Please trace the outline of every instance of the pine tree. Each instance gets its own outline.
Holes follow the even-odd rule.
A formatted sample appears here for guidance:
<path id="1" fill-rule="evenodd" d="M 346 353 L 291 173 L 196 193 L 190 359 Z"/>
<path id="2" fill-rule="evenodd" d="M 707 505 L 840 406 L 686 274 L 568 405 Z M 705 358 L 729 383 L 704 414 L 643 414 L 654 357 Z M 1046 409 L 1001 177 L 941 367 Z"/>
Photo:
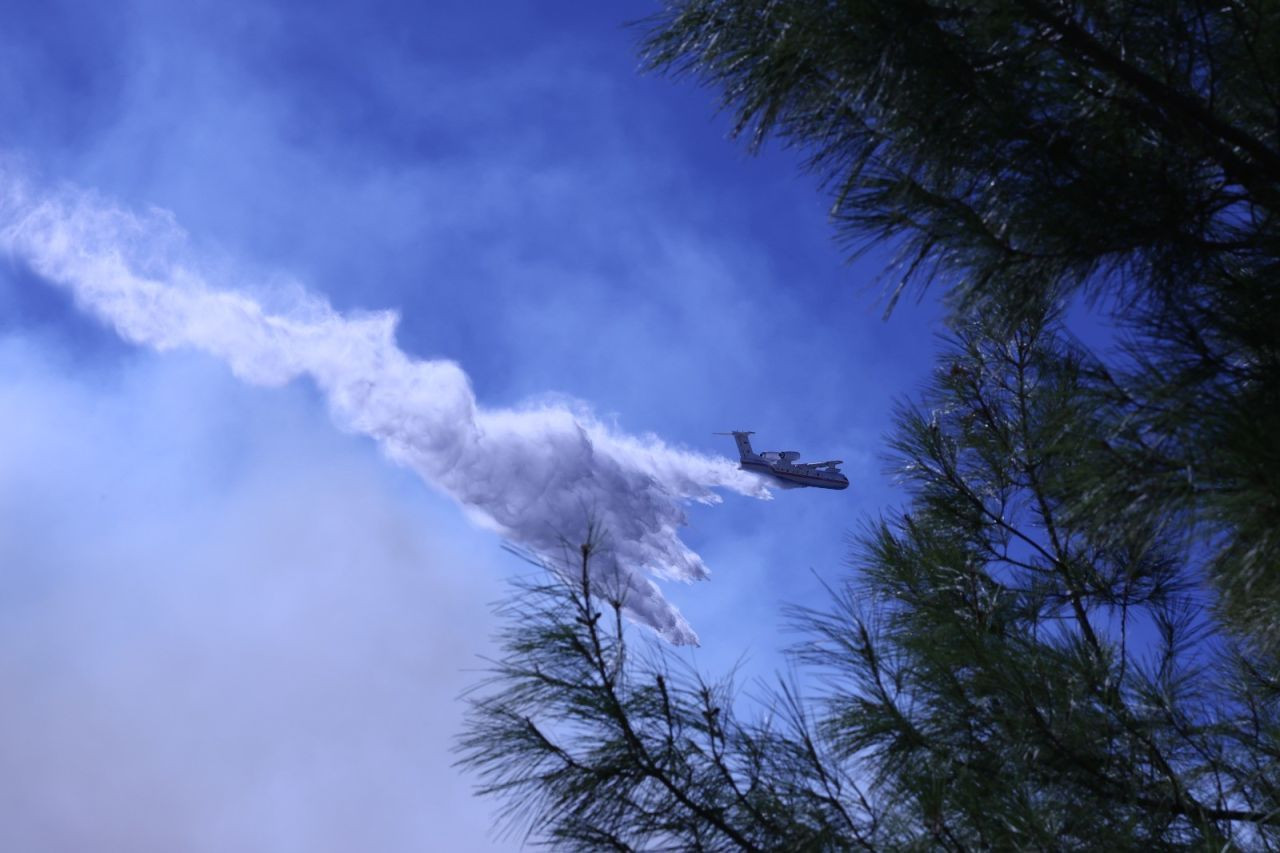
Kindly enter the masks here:
<path id="1" fill-rule="evenodd" d="M 908 510 L 871 523 L 857 539 L 857 572 L 826 609 L 792 613 L 806 638 L 794 651 L 810 682 L 827 685 L 822 695 L 805 700 L 794 686 L 781 685 L 766 709 L 735 700 L 730 682 L 711 684 L 657 644 L 630 649 L 618 598 L 590 589 L 586 567 L 602 542 L 589 543 L 552 569 L 548 583 L 522 588 L 504 612 L 503 656 L 474 695 L 461 762 L 481 775 L 483 792 L 504 796 L 509 816 L 557 849 L 1146 849 L 1280 846 L 1280 679 L 1212 618 L 1202 580 L 1207 551 L 1185 548 L 1164 526 L 1115 517 L 1077 489 L 1114 463 L 1117 444 L 1132 436 L 1123 406 L 1103 407 L 1086 389 L 1099 369 L 1046 311 L 1011 333 L 978 323 L 962 327 L 922 404 L 902 407 L 892 448 L 913 499 Z"/>
<path id="2" fill-rule="evenodd" d="M 462 764 L 480 776 L 482 793 L 502 797 L 508 829 L 524 827 L 530 840 L 559 850 L 640 849 L 758 850 L 800 846 L 815 849 L 847 846 L 867 834 L 865 810 L 856 806 L 858 786 L 825 757 L 800 703 L 787 693 L 778 723 L 749 722 L 737 717 L 731 682 L 711 683 L 653 641 L 637 650 L 626 642 L 620 597 L 592 587 L 599 572 L 590 564 L 607 548 L 606 539 L 593 537 L 534 579 L 517 582 L 514 595 L 499 611 L 505 626 L 500 636 L 504 657 L 491 663 L 489 677 L 471 690 L 468 724 L 458 744 Z"/>
<path id="3" fill-rule="evenodd" d="M 854 572 L 825 608 L 791 612 L 804 639 L 793 652 L 813 695 L 785 682 L 763 708 L 735 697 L 730 681 L 710 683 L 658 644 L 629 636 L 617 597 L 589 586 L 585 567 L 606 541 L 589 541 L 515 596 L 504 615 L 503 654 L 474 694 L 460 760 L 536 839 L 569 849 L 1105 849 L 1280 848 L 1280 224 L 1280 4 L 1021 0 L 681 0 L 651 22 L 645 52 L 651 67 L 692 74 L 718 90 L 753 147 L 772 137 L 799 148 L 831 194 L 836 233 L 853 249 L 888 240 L 902 251 L 889 306 L 906 287 L 945 287 L 953 339 L 921 400 L 901 406 L 889 450 L 911 503 L 866 525 L 857 538 Z M 1111 319 L 1124 346 L 1099 356 L 1074 338 L 1062 319 L 1077 296 Z"/>
<path id="4" fill-rule="evenodd" d="M 1109 496 L 1128 513 L 1181 514 L 1216 551 L 1210 569 L 1231 622 L 1259 643 L 1280 643 L 1280 223 L 1280 6 L 1266 0 L 1218 3 L 1126 0 L 682 0 L 652 22 L 645 54 L 651 66 L 694 75 L 716 89 L 753 146 L 773 136 L 801 150 L 832 196 L 831 211 L 839 237 L 855 248 L 887 241 L 899 245 L 901 270 L 889 304 L 911 283 L 944 285 L 956 319 L 997 312 L 1017 323 L 1019 307 L 1082 293 L 1111 315 L 1129 345 L 1125 357 L 1110 360 L 1111 390 L 1143 426 L 1142 452 L 1126 460 L 1128 495 Z"/>

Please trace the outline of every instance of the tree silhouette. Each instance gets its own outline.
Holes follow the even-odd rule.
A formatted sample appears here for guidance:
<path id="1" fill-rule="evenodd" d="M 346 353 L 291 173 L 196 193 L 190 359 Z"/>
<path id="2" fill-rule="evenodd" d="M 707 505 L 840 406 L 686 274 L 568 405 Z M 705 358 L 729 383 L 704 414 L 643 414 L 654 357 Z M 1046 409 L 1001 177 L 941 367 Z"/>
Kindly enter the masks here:
<path id="1" fill-rule="evenodd" d="M 887 240 L 901 250 L 889 305 L 908 287 L 944 287 L 953 338 L 920 402 L 901 406 L 889 450 L 912 503 L 865 525 L 855 540 L 855 573 L 823 609 L 791 612 L 805 638 L 793 652 L 821 690 L 808 697 L 784 683 L 762 707 L 735 699 L 730 682 L 709 683 L 656 644 L 628 642 L 616 598 L 589 587 L 582 571 L 605 541 L 590 541 L 550 568 L 549 582 L 523 587 L 505 611 L 504 654 L 475 693 L 461 757 L 534 839 L 570 849 L 1146 848 L 1280 847 L 1280 228 L 1280 5 L 1266 2 L 1050 2 L 1046 0 L 682 0 L 649 22 L 644 56 L 652 68 L 692 75 L 718 90 L 752 147 L 774 137 L 801 150 L 831 196 L 836 233 L 853 250 Z M 1099 357 L 1072 336 L 1062 317 L 1077 294 L 1113 323 L 1121 346 Z"/>

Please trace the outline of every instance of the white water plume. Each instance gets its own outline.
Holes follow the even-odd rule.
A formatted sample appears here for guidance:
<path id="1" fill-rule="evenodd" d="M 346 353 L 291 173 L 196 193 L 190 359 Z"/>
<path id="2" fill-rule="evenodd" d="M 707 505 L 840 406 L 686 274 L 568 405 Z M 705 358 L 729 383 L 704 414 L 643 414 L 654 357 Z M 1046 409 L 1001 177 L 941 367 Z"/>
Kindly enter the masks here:
<path id="1" fill-rule="evenodd" d="M 691 581 L 708 577 L 706 564 L 678 538 L 686 502 L 717 503 L 716 487 L 763 498 L 769 494 L 762 481 L 730 460 L 672 448 L 655 437 L 622 435 L 579 408 L 545 403 L 517 409 L 485 409 L 477 403 L 466 373 L 453 361 L 415 359 L 395 344 L 396 313 L 390 311 L 344 316 L 320 298 L 299 291 L 291 296 L 271 292 L 271 311 L 239 282 L 211 281 L 191 257 L 182 231 L 166 211 L 135 214 L 82 189 L 39 190 L 17 177 L 0 171 L 0 249 L 50 283 L 68 289 L 79 307 L 112 326 L 126 341 L 160 350 L 184 347 L 203 351 L 225 361 L 237 376 L 256 385 L 276 385 L 307 375 L 323 393 L 338 427 L 372 437 L 389 457 L 456 499 L 474 520 L 537 554 L 553 556 L 564 540 L 578 541 L 590 518 L 608 533 L 609 552 L 595 567 L 601 578 L 622 586 L 628 613 L 673 643 L 697 643 L 696 633 L 641 570 L 669 579 Z"/>

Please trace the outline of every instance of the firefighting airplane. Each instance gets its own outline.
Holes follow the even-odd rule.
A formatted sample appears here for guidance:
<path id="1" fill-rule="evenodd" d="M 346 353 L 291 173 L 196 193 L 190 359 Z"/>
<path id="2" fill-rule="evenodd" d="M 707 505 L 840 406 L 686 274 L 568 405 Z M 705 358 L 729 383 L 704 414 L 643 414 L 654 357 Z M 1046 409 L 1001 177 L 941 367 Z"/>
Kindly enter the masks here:
<path id="1" fill-rule="evenodd" d="M 714 434 L 721 435 L 732 435 L 735 439 L 740 455 L 741 468 L 772 476 L 785 487 L 806 486 L 840 490 L 848 488 L 849 482 L 847 478 L 837 467 L 843 460 L 832 460 L 815 463 L 798 463 L 799 452 L 790 451 L 755 453 L 752 448 L 748 436 L 755 433 L 748 431 L 734 431 Z"/>

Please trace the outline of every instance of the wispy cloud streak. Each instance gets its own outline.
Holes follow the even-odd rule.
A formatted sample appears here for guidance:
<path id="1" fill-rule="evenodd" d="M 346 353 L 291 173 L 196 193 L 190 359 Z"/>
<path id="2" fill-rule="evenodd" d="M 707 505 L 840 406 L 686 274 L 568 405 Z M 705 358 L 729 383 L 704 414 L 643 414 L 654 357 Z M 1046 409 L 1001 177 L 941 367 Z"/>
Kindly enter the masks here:
<path id="1" fill-rule="evenodd" d="M 689 581 L 708 577 L 707 566 L 679 537 L 686 502 L 717 503 L 717 487 L 764 499 L 769 494 L 761 480 L 727 459 L 672 448 L 654 436 L 628 436 L 601 422 L 585 407 L 546 402 L 515 409 L 486 409 L 478 404 L 465 371 L 453 361 L 412 358 L 395 344 L 396 313 L 389 311 L 344 315 L 300 288 L 254 288 L 250 282 L 218 280 L 198 264 L 180 227 L 166 211 L 132 212 L 81 188 L 42 190 L 12 173 L 0 173 L 0 248 L 49 282 L 70 290 L 77 305 L 112 326 L 127 341 L 156 349 L 193 348 L 223 359 L 237 376 L 256 385 L 278 385 L 307 375 L 326 397 L 334 420 L 343 429 L 373 437 L 388 457 L 461 502 L 475 521 L 536 552 L 547 555 L 583 535 L 588 516 L 608 532 L 611 554 L 596 567 L 602 578 L 624 590 L 629 613 L 674 643 L 696 643 L 696 633 L 642 570 L 664 578 Z"/>

